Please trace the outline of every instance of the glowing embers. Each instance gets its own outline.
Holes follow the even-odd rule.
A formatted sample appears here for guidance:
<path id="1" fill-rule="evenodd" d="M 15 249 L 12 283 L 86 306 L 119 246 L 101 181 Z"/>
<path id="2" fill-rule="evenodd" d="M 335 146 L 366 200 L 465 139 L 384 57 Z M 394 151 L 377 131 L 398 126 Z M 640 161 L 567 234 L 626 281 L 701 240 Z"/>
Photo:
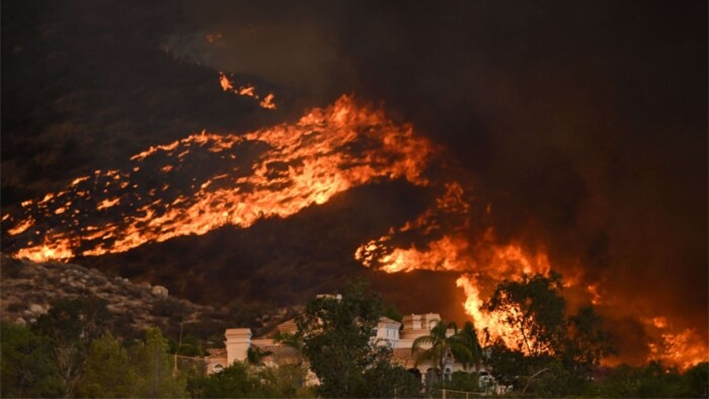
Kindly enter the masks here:
<path id="1" fill-rule="evenodd" d="M 48 194 L 40 202 L 28 201 L 19 215 L 3 216 L 3 232 L 14 232 L 12 253 L 35 260 L 60 259 L 125 251 L 148 242 L 160 242 L 181 235 L 200 235 L 225 225 L 248 227 L 260 218 L 289 216 L 310 205 L 326 203 L 333 195 L 353 187 L 382 179 L 386 180 L 404 178 L 413 184 L 424 185 L 427 181 L 422 174 L 434 150 L 426 139 L 415 136 L 410 125 L 397 125 L 388 120 L 382 111 L 359 105 L 350 97 L 344 96 L 330 107 L 312 110 L 295 123 L 283 124 L 242 135 L 220 135 L 203 132 L 172 143 L 152 147 L 134 156 L 125 171 L 96 171 L 94 175 L 75 179 L 66 191 Z"/>
<path id="2" fill-rule="evenodd" d="M 224 92 L 225 91 L 232 92 L 241 96 L 251 97 L 259 102 L 259 106 L 266 109 L 277 109 L 276 105 L 274 102 L 275 97 L 273 93 L 269 93 L 262 97 L 256 93 L 256 87 L 248 84 L 237 88 L 234 88 L 232 80 L 227 77 L 223 72 L 220 72 L 220 84 Z"/>

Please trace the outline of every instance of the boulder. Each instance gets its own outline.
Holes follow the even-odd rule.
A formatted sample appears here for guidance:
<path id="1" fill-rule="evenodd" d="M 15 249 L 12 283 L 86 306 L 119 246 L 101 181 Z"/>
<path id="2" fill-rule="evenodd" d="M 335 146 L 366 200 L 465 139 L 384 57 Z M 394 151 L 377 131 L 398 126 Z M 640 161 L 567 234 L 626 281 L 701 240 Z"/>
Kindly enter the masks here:
<path id="1" fill-rule="evenodd" d="M 41 314 L 46 313 L 46 309 L 41 305 L 37 304 L 31 304 L 29 307 L 29 311 L 34 314 Z"/>
<path id="2" fill-rule="evenodd" d="M 153 295 L 161 297 L 167 297 L 168 295 L 168 290 L 165 286 L 156 285 L 152 287 L 151 292 Z"/>

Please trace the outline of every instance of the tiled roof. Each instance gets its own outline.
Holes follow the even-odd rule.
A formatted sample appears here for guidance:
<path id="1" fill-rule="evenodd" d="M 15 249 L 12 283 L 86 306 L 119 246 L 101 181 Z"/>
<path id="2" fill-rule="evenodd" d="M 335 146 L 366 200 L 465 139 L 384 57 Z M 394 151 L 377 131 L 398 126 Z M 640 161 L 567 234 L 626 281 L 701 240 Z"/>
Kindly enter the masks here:
<path id="1" fill-rule="evenodd" d="M 212 349 L 207 349 L 208 354 L 209 352 L 208 358 L 225 357 L 227 356 L 227 353 L 226 348 L 214 348 Z"/>
<path id="2" fill-rule="evenodd" d="M 417 357 L 421 352 L 420 349 L 413 353 L 411 348 L 394 348 L 392 356 L 393 360 L 404 362 L 416 361 Z"/>
<path id="3" fill-rule="evenodd" d="M 396 324 L 401 325 L 401 323 L 395 320 L 383 316 L 379 318 L 379 321 L 382 322 L 390 324 Z"/>
<path id="4" fill-rule="evenodd" d="M 292 347 L 284 345 L 253 345 L 263 351 L 272 353 L 267 356 L 272 356 L 275 358 L 281 358 L 290 357 L 295 358 L 299 356 L 300 354 L 298 350 Z"/>
<path id="5" fill-rule="evenodd" d="M 278 325 L 277 328 L 279 332 L 291 332 L 297 330 L 297 326 L 294 319 L 290 319 Z"/>

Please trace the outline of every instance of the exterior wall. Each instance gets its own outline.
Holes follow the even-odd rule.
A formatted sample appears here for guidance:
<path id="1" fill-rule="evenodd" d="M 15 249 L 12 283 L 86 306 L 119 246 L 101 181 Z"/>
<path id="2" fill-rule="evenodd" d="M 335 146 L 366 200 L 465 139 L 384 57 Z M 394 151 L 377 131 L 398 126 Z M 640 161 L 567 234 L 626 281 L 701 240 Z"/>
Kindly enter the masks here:
<path id="1" fill-rule="evenodd" d="M 228 366 L 227 357 L 226 356 L 222 357 L 207 357 L 206 362 L 207 374 L 211 374 L 220 371 Z"/>
<path id="2" fill-rule="evenodd" d="M 225 333 L 226 340 L 227 360 L 228 365 L 230 365 L 235 361 L 242 361 L 247 359 L 247 352 L 250 347 L 252 334 L 250 329 L 246 328 L 237 328 L 235 329 L 227 329 Z"/>
<path id="3" fill-rule="evenodd" d="M 387 344 L 393 348 L 397 346 L 400 339 L 399 332 L 401 325 L 401 323 L 395 321 L 387 318 L 382 318 L 379 322 L 376 334 L 374 338 L 377 341 L 382 344 Z"/>

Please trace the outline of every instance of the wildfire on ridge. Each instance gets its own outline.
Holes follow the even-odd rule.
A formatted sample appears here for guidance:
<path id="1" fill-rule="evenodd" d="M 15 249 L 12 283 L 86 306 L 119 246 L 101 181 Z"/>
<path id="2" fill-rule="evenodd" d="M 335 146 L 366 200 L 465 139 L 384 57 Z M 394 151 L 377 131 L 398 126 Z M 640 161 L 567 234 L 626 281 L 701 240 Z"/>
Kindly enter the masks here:
<path id="1" fill-rule="evenodd" d="M 260 219 L 268 217 L 287 217 L 310 205 L 326 203 L 334 195 L 350 188 L 379 180 L 405 179 L 416 185 L 427 185 L 423 172 L 435 149 L 428 140 L 414 135 L 411 125 L 397 125 L 387 119 L 383 111 L 358 105 L 352 97 L 342 96 L 333 106 L 313 109 L 294 124 L 283 124 L 240 135 L 221 135 L 204 132 L 167 144 L 154 146 L 130 158 L 131 164 L 126 170 L 97 171 L 91 176 L 78 177 L 65 191 L 47 194 L 41 201 L 29 201 L 23 205 L 21 215 L 4 216 L 3 229 L 15 244 L 13 255 L 38 261 L 70 259 L 78 255 L 89 256 L 126 251 L 148 242 L 160 242 L 182 235 L 200 235 L 225 225 L 247 227 Z M 204 177 L 205 171 L 201 164 L 209 158 L 211 176 Z M 57 215 L 56 209 L 65 209 Z M 156 183 L 155 176 L 162 176 Z"/>
<path id="2" fill-rule="evenodd" d="M 234 93 L 241 96 L 251 97 L 259 102 L 259 106 L 266 109 L 277 109 L 276 105 L 274 102 L 275 97 L 273 93 L 268 94 L 262 98 L 256 92 L 256 87 L 249 85 L 241 86 L 237 88 L 234 88 L 233 83 L 223 72 L 220 72 L 220 84 L 223 91 L 233 92 Z"/>
<path id="3" fill-rule="evenodd" d="M 436 201 L 435 206 L 424 211 L 415 221 L 405 223 L 401 228 L 391 228 L 388 234 L 361 245 L 354 254 L 355 259 L 367 267 L 389 273 L 406 272 L 417 270 L 452 271 L 461 272 L 455 284 L 463 289 L 466 299 L 463 305 L 466 313 L 471 316 L 477 329 L 486 332 L 492 341 L 500 339 L 510 348 L 516 348 L 526 352 L 526 348 L 517 348 L 520 332 L 503 322 L 508 315 L 500 312 L 487 312 L 482 307 L 497 283 L 507 280 L 518 281 L 526 274 L 547 274 L 552 268 L 545 251 L 539 250 L 533 255 L 515 243 L 503 245 L 496 244 L 493 230 L 489 229 L 478 242 L 470 242 L 462 228 L 451 227 L 442 230 L 439 221 L 441 215 L 456 214 L 461 227 L 471 222 L 468 213 L 470 206 L 464 199 L 462 187 L 459 183 L 446 184 L 446 192 Z M 641 320 L 654 340 L 648 344 L 649 353 L 647 360 L 660 360 L 667 364 L 684 368 L 708 359 L 709 349 L 705 338 L 699 337 L 695 330 L 673 328 L 666 317 L 652 317 Z M 598 284 L 583 284 L 582 275 L 569 274 L 565 276 L 564 288 L 574 288 L 586 293 L 589 302 L 595 305 L 611 303 L 600 290 Z M 415 229 L 425 236 L 433 236 L 425 246 L 398 247 L 394 244 L 396 236 Z M 489 203 L 486 212 L 491 212 Z"/>

